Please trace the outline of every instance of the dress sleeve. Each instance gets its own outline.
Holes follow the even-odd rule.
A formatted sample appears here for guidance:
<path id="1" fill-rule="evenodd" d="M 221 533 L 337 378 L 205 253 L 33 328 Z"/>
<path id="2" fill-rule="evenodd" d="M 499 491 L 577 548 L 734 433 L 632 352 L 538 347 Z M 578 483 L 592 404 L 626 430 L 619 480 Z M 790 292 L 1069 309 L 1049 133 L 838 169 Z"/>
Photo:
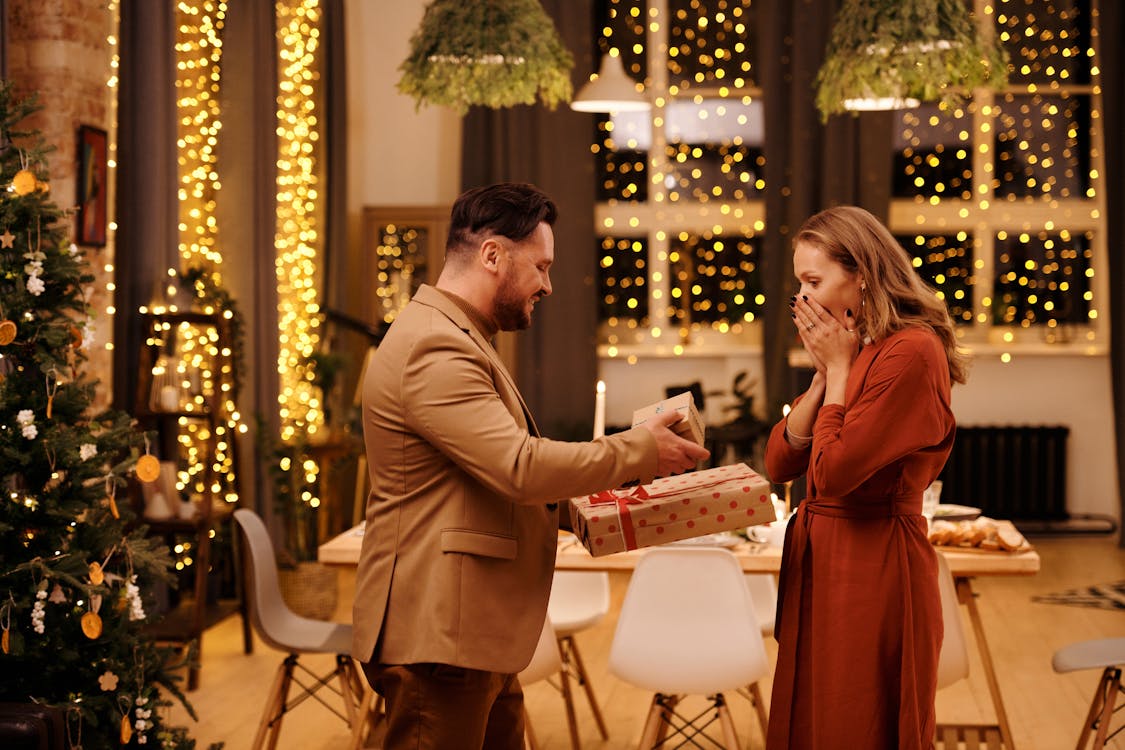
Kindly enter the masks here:
<path id="1" fill-rule="evenodd" d="M 943 352 L 911 336 L 890 343 L 887 353 L 881 355 L 868 372 L 862 390 L 847 407 L 836 404 L 822 405 L 816 420 L 809 473 L 820 494 L 839 497 L 852 492 L 879 470 L 916 451 L 940 444 L 952 428 L 947 395 L 948 376 Z"/>

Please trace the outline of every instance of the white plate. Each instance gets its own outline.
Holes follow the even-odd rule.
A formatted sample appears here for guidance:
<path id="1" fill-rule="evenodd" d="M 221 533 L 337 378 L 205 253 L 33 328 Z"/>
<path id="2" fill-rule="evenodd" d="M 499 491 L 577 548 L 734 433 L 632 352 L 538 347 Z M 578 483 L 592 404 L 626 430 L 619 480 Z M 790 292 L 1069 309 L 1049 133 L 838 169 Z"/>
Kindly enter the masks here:
<path id="1" fill-rule="evenodd" d="M 737 546 L 742 540 L 742 538 L 730 532 L 720 532 L 666 543 L 671 545 L 694 546 L 731 547 Z"/>
<path id="2" fill-rule="evenodd" d="M 978 518 L 982 512 L 980 508 L 954 504 L 940 504 L 935 508 L 934 515 L 934 519 L 951 521 L 958 520 L 972 520 Z"/>

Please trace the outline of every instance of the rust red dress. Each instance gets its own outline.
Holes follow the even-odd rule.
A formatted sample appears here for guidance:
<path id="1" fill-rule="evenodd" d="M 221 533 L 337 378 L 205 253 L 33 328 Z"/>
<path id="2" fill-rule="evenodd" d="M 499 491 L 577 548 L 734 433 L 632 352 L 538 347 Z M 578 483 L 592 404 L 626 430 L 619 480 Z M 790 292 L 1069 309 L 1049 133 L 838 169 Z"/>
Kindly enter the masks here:
<path id="1" fill-rule="evenodd" d="M 779 647 L 771 702 L 767 746 L 769 750 L 875 750 L 932 748 L 934 736 L 937 665 L 943 631 L 935 553 L 927 539 L 927 525 L 920 513 L 923 490 L 938 476 L 948 456 L 956 428 L 950 405 L 950 377 L 945 353 L 936 333 L 913 327 L 862 348 L 849 374 L 844 405 L 823 405 L 817 415 L 811 447 L 797 451 L 786 441 L 784 420 L 773 428 L 767 447 L 766 466 L 772 481 L 783 482 L 807 474 L 809 493 L 788 525 L 780 578 L 776 635 Z"/>

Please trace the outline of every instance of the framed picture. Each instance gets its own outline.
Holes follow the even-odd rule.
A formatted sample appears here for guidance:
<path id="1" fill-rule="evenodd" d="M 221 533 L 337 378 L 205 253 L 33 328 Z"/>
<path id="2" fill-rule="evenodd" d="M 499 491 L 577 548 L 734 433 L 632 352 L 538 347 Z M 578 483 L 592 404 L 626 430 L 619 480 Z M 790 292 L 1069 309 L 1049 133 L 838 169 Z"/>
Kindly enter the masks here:
<path id="1" fill-rule="evenodd" d="M 77 153 L 78 165 L 77 188 L 77 244 L 89 246 L 104 246 L 106 242 L 107 220 L 107 134 L 105 130 L 82 124 L 79 128 Z"/>

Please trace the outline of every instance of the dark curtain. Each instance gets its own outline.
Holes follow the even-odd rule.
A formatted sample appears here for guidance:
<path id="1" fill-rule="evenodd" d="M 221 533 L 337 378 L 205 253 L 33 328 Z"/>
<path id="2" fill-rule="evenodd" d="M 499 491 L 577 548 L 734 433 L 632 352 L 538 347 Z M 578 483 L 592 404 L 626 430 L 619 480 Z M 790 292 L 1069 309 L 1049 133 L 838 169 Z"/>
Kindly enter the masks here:
<path id="1" fill-rule="evenodd" d="M 178 229 L 175 78 L 175 5 L 168 3 L 127 0 L 121 4 L 120 80 L 116 185 L 116 253 L 113 400 L 116 407 L 130 412 L 136 407 L 137 367 L 145 331 L 138 307 L 151 301 L 169 267 L 178 267 Z"/>
<path id="2" fill-rule="evenodd" d="M 269 520 L 273 513 L 271 478 L 265 460 L 259 460 L 256 434 L 279 435 L 278 376 L 277 298 L 274 243 L 276 224 L 276 163 L 278 152 L 276 133 L 277 59 L 275 9 L 270 0 L 230 4 L 225 28 L 220 95 L 223 127 L 217 151 L 223 186 L 216 209 L 224 262 L 224 279 L 243 316 L 248 334 L 241 346 L 244 365 L 238 403 L 253 432 L 239 440 L 240 489 L 245 507 L 253 508 Z"/>
<path id="3" fill-rule="evenodd" d="M 1110 355 L 1116 445 L 1119 517 L 1125 519 L 1125 158 L 1125 147 L 1121 135 L 1125 130 L 1125 114 L 1121 108 L 1125 97 L 1125 77 L 1120 41 L 1125 33 L 1125 13 L 1119 0 L 1103 0 L 1099 5 L 1101 21 L 1100 33 L 1103 100 L 1103 131 L 1105 154 L 1105 180 L 1107 207 L 1107 240 L 1109 267 Z M 1125 547 L 1125 532 L 1119 535 L 1119 546 Z"/>
<path id="4" fill-rule="evenodd" d="M 856 204 L 886 221 L 891 187 L 893 113 L 865 113 L 858 116 L 836 116 L 823 125 L 814 103 L 816 74 L 824 58 L 833 18 L 841 0 L 765 0 L 759 7 L 759 76 L 765 111 L 766 230 L 762 240 L 762 271 L 766 300 L 764 312 L 764 370 L 768 422 L 780 418 L 782 405 L 797 396 L 799 386 L 789 366 L 789 352 L 796 342 L 787 301 L 797 286 L 792 274 L 791 237 L 805 220 L 818 211 L 837 204 Z"/>
<path id="5" fill-rule="evenodd" d="M 595 127 L 594 115 L 574 112 L 562 104 L 553 112 L 539 105 L 496 110 L 473 108 L 465 118 L 463 130 L 462 186 L 466 188 L 502 181 L 532 182 L 556 201 L 560 216 L 554 228 L 556 258 L 551 274 L 554 294 L 536 308 L 530 329 L 519 334 L 516 377 L 522 393 L 543 434 L 554 438 L 585 438 L 591 431 L 596 376 L 597 258 L 594 224 L 595 178 L 589 150 Z M 593 13 L 591 0 L 544 0 L 543 7 L 554 20 L 564 43 L 576 58 L 572 78 L 577 88 L 595 68 L 592 58 Z"/>
<path id="6" fill-rule="evenodd" d="M 324 281 L 323 297 L 327 306 L 333 308 L 340 294 L 336 287 L 340 276 L 336 266 L 347 258 L 347 195 L 346 152 L 347 142 L 346 103 L 345 16 L 343 0 L 324 0 L 321 4 L 323 13 L 321 22 L 322 80 L 324 87 L 324 107 L 322 143 L 324 147 L 325 171 L 325 215 L 322 277 Z"/>

